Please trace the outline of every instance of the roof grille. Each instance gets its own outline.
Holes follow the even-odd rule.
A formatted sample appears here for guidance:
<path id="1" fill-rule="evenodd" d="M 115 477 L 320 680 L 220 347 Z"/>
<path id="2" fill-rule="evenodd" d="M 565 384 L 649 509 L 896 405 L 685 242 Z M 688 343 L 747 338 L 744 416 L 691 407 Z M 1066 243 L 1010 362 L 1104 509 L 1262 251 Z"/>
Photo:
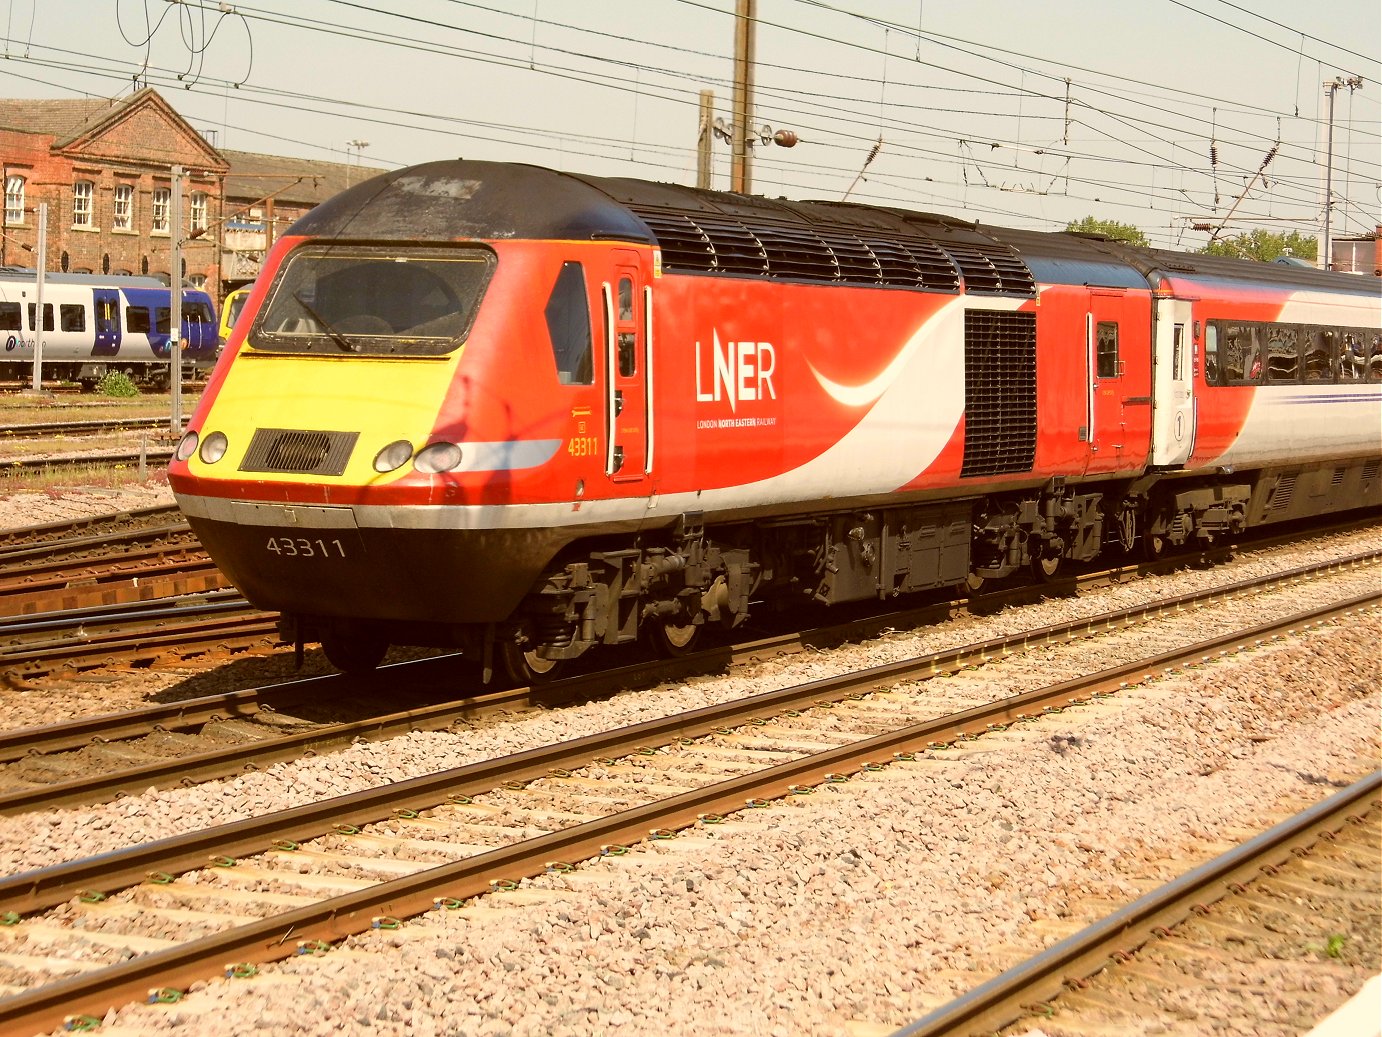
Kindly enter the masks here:
<path id="1" fill-rule="evenodd" d="M 649 225 L 662 252 L 663 268 L 672 271 L 742 275 L 787 280 L 916 288 L 954 293 L 959 290 L 961 268 L 941 246 L 921 236 L 891 237 L 873 227 L 864 236 L 842 227 L 772 221 L 747 221 L 731 214 L 698 212 L 690 213 L 630 204 L 630 208 Z M 971 246 L 960 247 L 967 262 L 974 269 L 975 291 L 1032 294 L 1034 280 L 1016 255 L 994 244 L 991 252 Z"/>
<path id="2" fill-rule="evenodd" d="M 256 430 L 239 470 L 246 472 L 287 473 L 326 475 L 339 475 L 343 473 L 358 437 L 356 432 L 310 431 L 267 428 Z"/>

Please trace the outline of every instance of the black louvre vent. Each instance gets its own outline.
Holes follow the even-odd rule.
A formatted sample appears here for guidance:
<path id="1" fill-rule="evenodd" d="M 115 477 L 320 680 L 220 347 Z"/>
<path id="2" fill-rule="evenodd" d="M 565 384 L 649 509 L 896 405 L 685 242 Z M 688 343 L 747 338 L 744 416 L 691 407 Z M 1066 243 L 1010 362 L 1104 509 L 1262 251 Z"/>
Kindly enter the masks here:
<path id="1" fill-rule="evenodd" d="M 1034 313 L 967 310 L 965 314 L 965 439 L 961 477 L 981 477 L 1030 471 L 1033 465 L 1036 436 L 1036 321 Z"/>
<path id="2" fill-rule="evenodd" d="M 1013 253 L 996 248 L 984 248 L 971 244 L 946 243 L 944 249 L 964 274 L 966 293 L 1017 295 L 1034 295 L 1034 280 L 1029 270 Z"/>
<path id="3" fill-rule="evenodd" d="M 938 244 L 919 236 L 889 238 L 873 227 L 861 235 L 843 227 L 763 221 L 748 222 L 736 216 L 698 211 L 693 214 L 630 204 L 630 208 L 649 225 L 662 252 L 663 268 L 667 271 L 745 275 L 785 280 L 914 288 L 954 293 L 960 289 L 960 269 Z M 1033 282 L 1030 274 L 1013 254 L 997 252 L 993 261 L 982 259 L 987 253 L 966 245 L 966 256 L 978 256 L 976 268 L 985 272 L 976 282 L 979 291 L 1031 294 Z"/>
<path id="4" fill-rule="evenodd" d="M 1364 483 L 1370 483 L 1378 477 L 1380 467 L 1382 463 L 1375 459 L 1367 462 L 1363 469 L 1362 479 Z"/>
<path id="5" fill-rule="evenodd" d="M 255 432 L 239 471 L 335 475 L 343 474 L 359 433 L 276 429 L 260 429 Z"/>

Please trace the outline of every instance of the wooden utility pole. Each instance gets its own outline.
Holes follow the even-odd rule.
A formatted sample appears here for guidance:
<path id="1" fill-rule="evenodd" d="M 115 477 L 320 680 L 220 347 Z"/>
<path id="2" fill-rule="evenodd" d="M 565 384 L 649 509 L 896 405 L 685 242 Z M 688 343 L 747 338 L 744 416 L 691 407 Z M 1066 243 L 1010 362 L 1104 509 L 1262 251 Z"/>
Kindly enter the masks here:
<path id="1" fill-rule="evenodd" d="M 751 190 L 751 149 L 748 144 L 751 117 L 753 110 L 753 77 L 756 0 L 736 0 L 736 25 L 733 88 L 731 191 L 748 194 Z"/>
<path id="2" fill-rule="evenodd" d="M 700 94 L 699 117 L 699 129 L 697 151 L 697 187 L 701 189 L 710 189 L 712 185 L 712 145 L 714 137 L 713 118 L 714 120 L 714 91 L 702 90 Z"/>

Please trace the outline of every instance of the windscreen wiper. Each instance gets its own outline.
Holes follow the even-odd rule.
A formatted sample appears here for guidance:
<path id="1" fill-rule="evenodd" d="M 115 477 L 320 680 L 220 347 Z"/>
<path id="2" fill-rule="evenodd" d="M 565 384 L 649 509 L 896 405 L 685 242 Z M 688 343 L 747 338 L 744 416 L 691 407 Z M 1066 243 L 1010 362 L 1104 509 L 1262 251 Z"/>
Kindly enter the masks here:
<path id="1" fill-rule="evenodd" d="M 305 311 L 309 314 L 340 348 L 352 352 L 359 352 L 358 348 L 336 329 L 309 303 L 302 296 L 300 292 L 294 292 L 293 297 Z"/>

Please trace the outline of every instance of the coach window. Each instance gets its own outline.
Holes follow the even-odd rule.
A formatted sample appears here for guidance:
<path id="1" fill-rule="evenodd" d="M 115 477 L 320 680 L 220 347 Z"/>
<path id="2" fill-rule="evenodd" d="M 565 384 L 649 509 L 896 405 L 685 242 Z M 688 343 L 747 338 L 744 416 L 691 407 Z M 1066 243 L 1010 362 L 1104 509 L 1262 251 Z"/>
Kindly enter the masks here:
<path id="1" fill-rule="evenodd" d="M 1269 325 L 1265 327 L 1266 335 L 1266 369 L 1267 381 L 1274 383 L 1294 383 L 1299 381 L 1299 351 L 1297 328 L 1289 325 Z"/>
<path id="2" fill-rule="evenodd" d="M 1221 375 L 1222 371 L 1219 353 L 1219 329 L 1216 323 L 1211 322 L 1206 324 L 1204 335 L 1204 369 L 1206 384 L 1221 384 Z"/>
<path id="3" fill-rule="evenodd" d="M 1305 330 L 1303 348 L 1303 375 L 1305 383 L 1327 383 L 1335 380 L 1332 362 L 1336 351 L 1335 341 L 1337 337 L 1332 329 L 1315 327 Z"/>
<path id="4" fill-rule="evenodd" d="M 579 262 L 566 261 L 560 270 L 544 311 L 551 344 L 560 382 L 565 385 L 589 385 L 593 383 L 593 364 L 591 324 L 587 289 L 582 266 Z"/>
<path id="5" fill-rule="evenodd" d="M 636 374 L 637 369 L 636 352 L 636 336 L 634 332 L 622 331 L 618 334 L 618 362 L 619 374 L 624 377 L 630 377 Z M 630 278 L 621 278 L 619 282 L 619 299 L 618 318 L 621 323 L 634 321 L 634 292 L 633 283 Z"/>
<path id="6" fill-rule="evenodd" d="M 93 208 L 94 190 L 94 182 L 87 180 L 79 180 L 73 183 L 73 215 L 72 224 L 74 228 L 94 228 Z"/>
<path id="7" fill-rule="evenodd" d="M 1097 354 L 1097 375 L 1102 378 L 1114 378 L 1121 374 L 1119 362 L 1118 339 L 1118 324 L 1114 322 L 1098 322 L 1096 334 Z"/>
<path id="8" fill-rule="evenodd" d="M 0 331 L 21 331 L 21 305 L 16 302 L 0 302 Z"/>
<path id="9" fill-rule="evenodd" d="M 126 311 L 126 329 L 132 333 L 148 334 L 151 330 L 150 310 L 145 307 L 129 306 Z"/>
<path id="10" fill-rule="evenodd" d="M 1222 340 L 1220 348 L 1224 384 L 1246 384 L 1260 381 L 1261 363 L 1255 326 L 1246 324 L 1224 324 L 1222 331 Z"/>
<path id="11" fill-rule="evenodd" d="M 43 330 L 50 331 L 54 330 L 54 321 L 53 306 L 49 303 L 45 303 L 43 307 Z M 28 312 L 28 326 L 30 330 L 36 330 L 36 303 L 29 303 L 27 308 Z"/>
<path id="12" fill-rule="evenodd" d="M 23 176 L 11 175 L 6 177 L 5 184 L 5 225 L 10 226 L 24 225 L 25 221 L 25 188 L 26 182 Z"/>
<path id="13" fill-rule="evenodd" d="M 61 304 L 59 310 L 60 330 L 67 332 L 84 332 L 86 328 L 85 316 L 86 312 L 84 306 L 72 304 Z"/>

